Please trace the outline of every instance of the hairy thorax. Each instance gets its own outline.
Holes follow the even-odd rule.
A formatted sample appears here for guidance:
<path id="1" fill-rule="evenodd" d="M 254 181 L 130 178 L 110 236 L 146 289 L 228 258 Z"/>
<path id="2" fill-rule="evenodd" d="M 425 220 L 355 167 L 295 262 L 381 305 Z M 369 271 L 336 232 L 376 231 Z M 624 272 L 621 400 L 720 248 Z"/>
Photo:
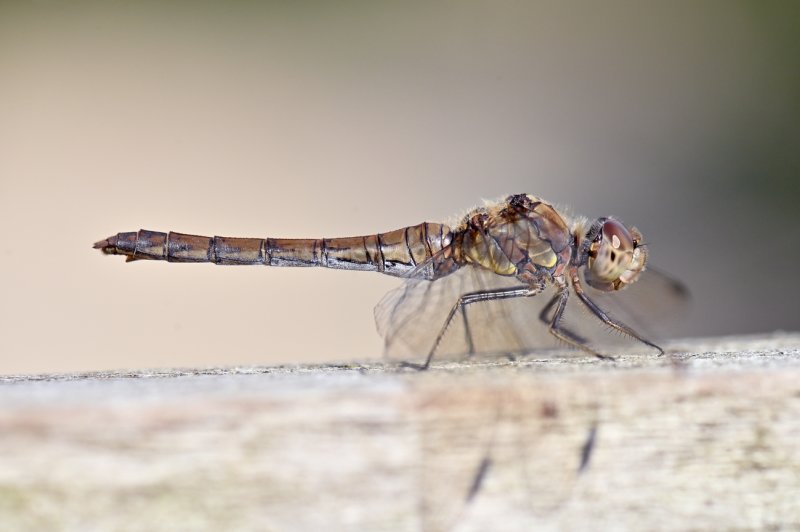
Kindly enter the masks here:
<path id="1" fill-rule="evenodd" d="M 477 265 L 504 276 L 515 276 L 524 282 L 532 284 L 551 279 L 562 274 L 572 255 L 572 237 L 567 223 L 551 205 L 533 196 L 520 194 L 511 197 L 508 202 L 489 209 L 476 209 L 466 217 L 457 231 L 460 241 L 461 258 L 465 262 Z"/>

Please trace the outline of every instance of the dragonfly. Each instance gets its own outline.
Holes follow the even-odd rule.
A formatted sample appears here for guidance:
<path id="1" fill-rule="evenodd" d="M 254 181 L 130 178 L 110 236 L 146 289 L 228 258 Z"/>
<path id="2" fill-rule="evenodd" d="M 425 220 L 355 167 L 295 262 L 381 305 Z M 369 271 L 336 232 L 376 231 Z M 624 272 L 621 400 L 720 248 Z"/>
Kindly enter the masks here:
<path id="1" fill-rule="evenodd" d="M 278 267 L 317 267 L 378 272 L 404 279 L 402 285 L 388 293 L 375 308 L 376 325 L 384 340 L 386 356 L 403 360 L 403 365 L 422 370 L 428 369 L 434 357 L 493 352 L 513 353 L 541 348 L 545 336 L 603 359 L 611 359 L 564 319 L 568 304 L 576 300 L 601 325 L 639 343 L 661 355 L 665 350 L 613 315 L 596 298 L 618 293 L 647 276 L 648 248 L 638 230 L 611 216 L 594 219 L 567 215 L 543 199 L 527 194 L 517 194 L 474 208 L 454 224 L 425 222 L 391 231 L 363 236 L 318 239 L 213 237 L 145 230 L 119 233 L 93 244 L 105 254 L 125 255 L 128 261 L 144 259 L 177 262 L 208 262 L 221 265 L 262 265 Z M 667 278 L 662 285 L 679 296 L 686 292 L 679 282 Z M 544 304 L 530 305 L 537 295 Z"/>

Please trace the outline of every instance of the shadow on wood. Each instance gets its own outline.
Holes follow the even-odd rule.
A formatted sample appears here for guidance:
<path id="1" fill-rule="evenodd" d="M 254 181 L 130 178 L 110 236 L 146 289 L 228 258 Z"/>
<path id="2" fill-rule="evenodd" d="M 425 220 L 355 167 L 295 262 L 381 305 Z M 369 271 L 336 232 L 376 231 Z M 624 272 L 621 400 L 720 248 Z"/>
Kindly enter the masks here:
<path id="1" fill-rule="evenodd" d="M 378 364 L 237 368 L 7 377 L 0 380 L 0 512 L 4 526 L 14 530 L 75 529 L 151 530 L 155 529 L 322 530 L 732 529 L 800 528 L 800 335 L 777 334 L 769 336 L 680 341 L 669 346 L 683 366 L 677 371 L 667 359 L 629 353 L 612 364 L 569 352 L 554 358 L 488 359 L 442 364 L 423 374 Z"/>

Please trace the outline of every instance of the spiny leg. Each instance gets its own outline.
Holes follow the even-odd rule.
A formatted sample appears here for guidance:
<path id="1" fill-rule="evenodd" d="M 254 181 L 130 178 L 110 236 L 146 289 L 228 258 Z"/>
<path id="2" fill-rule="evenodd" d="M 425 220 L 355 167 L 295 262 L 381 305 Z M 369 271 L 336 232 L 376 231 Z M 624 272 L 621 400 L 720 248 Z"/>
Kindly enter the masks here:
<path id="1" fill-rule="evenodd" d="M 560 297 L 560 293 L 555 294 L 540 312 L 539 317 L 540 321 L 549 326 L 551 324 L 552 318 L 548 316 L 550 311 L 558 301 Z M 582 344 L 586 344 L 587 340 L 576 333 L 565 327 L 560 327 L 561 333 L 569 337 L 575 342 Z"/>
<path id="2" fill-rule="evenodd" d="M 584 292 L 582 287 L 576 270 L 572 270 L 570 274 L 575 292 L 583 304 L 598 318 L 605 324 L 622 333 L 642 343 L 655 349 L 659 352 L 659 356 L 664 354 L 664 350 L 659 346 L 649 341 L 642 337 L 635 331 L 623 323 L 617 321 L 612 318 L 589 298 Z"/>
<path id="3" fill-rule="evenodd" d="M 420 370 L 424 370 L 428 368 L 437 348 L 441 342 L 445 333 L 458 310 L 462 309 L 468 305 L 479 302 L 533 296 L 541 291 L 541 286 L 531 286 L 524 285 L 494 290 L 484 290 L 472 292 L 461 295 L 450 311 L 424 363 L 420 364 L 405 362 L 400 365 L 403 367 L 407 367 Z M 467 341 L 471 343 L 471 338 Z"/>
<path id="4" fill-rule="evenodd" d="M 615 360 L 610 356 L 601 354 L 590 347 L 585 343 L 572 338 L 572 333 L 566 332 L 561 328 L 560 323 L 565 310 L 569 295 L 569 291 L 565 284 L 562 284 L 559 291 L 553 299 L 556 308 L 549 325 L 549 332 L 558 339 L 568 344 L 588 352 L 601 359 L 608 360 Z"/>

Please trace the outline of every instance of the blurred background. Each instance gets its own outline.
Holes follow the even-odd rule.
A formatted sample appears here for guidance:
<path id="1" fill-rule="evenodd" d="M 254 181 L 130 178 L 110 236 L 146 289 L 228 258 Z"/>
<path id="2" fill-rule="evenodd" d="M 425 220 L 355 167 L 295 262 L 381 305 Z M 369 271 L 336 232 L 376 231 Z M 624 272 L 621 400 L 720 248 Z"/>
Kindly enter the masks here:
<path id="1" fill-rule="evenodd" d="M 382 344 L 374 329 L 372 306 L 399 280 L 371 273 L 122 261 L 91 249 L 92 243 L 117 232 L 142 228 L 224 236 L 323 237 L 374 233 L 424 221 L 445 220 L 485 199 L 525 191 L 588 216 L 614 215 L 639 227 L 651 245 L 652 262 L 686 282 L 693 292 L 692 314 L 672 335 L 701 336 L 800 329 L 798 306 L 800 134 L 800 9 L 798 2 L 697 2 L 172 2 L 0 2 L 0 306 L 0 373 L 350 360 L 380 356 Z"/>

